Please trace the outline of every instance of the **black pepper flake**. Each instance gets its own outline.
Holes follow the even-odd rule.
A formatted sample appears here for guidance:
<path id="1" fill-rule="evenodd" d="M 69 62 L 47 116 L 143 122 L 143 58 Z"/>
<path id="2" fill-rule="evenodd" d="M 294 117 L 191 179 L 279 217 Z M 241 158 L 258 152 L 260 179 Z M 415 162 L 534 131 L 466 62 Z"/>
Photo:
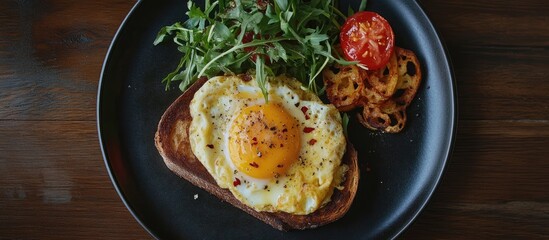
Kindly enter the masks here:
<path id="1" fill-rule="evenodd" d="M 288 131 L 288 130 L 289 129 L 285 128 L 281 131 L 284 133 Z"/>
<path id="2" fill-rule="evenodd" d="M 282 144 L 280 144 L 281 149 L 284 145 Z"/>
<path id="3" fill-rule="evenodd" d="M 287 185 L 282 186 L 285 188 L 287 188 Z"/>
<path id="4" fill-rule="evenodd" d="M 265 185 L 264 188 L 264 190 L 267 190 L 268 186 L 269 185 Z"/>
<path id="5" fill-rule="evenodd" d="M 278 163 L 277 168 L 282 168 L 283 166 L 283 164 L 279 164 Z"/>
<path id="6" fill-rule="evenodd" d="M 277 181 L 274 183 L 278 184 L 279 182 L 279 180 L 275 180 Z"/>
<path id="7" fill-rule="evenodd" d="M 260 166 L 255 162 L 253 162 L 249 164 L 251 166 L 255 168 L 258 168 Z"/>
<path id="8" fill-rule="evenodd" d="M 295 107 L 299 107 L 300 103 L 298 101 L 295 105 Z"/>
<path id="9" fill-rule="evenodd" d="M 276 126 L 272 127 L 269 129 L 272 131 L 276 131 L 277 127 L 276 129 Z"/>
<path id="10" fill-rule="evenodd" d="M 214 145 L 212 144 L 208 144 L 207 147 L 211 149 L 215 148 L 214 147 Z"/>

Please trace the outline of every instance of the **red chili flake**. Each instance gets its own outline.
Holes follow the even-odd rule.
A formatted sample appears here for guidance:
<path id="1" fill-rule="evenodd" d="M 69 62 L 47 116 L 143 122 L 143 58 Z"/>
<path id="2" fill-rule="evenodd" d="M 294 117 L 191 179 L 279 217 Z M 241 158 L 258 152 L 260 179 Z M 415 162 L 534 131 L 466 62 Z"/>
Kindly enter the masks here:
<path id="1" fill-rule="evenodd" d="M 303 131 L 305 132 L 303 133 L 309 133 L 313 131 L 314 129 L 315 131 L 315 128 L 309 127 L 305 127 Z"/>
<path id="2" fill-rule="evenodd" d="M 267 8 L 269 4 L 269 1 L 267 0 L 258 0 L 257 3 L 257 5 L 258 9 L 262 11 L 262 12 L 266 12 L 265 11 Z"/>
<path id="3" fill-rule="evenodd" d="M 316 139 L 311 139 L 308 143 L 310 144 L 308 145 L 313 145 L 318 141 Z"/>
<path id="4" fill-rule="evenodd" d="M 241 78 L 244 82 L 248 82 L 248 81 L 252 80 L 252 77 L 248 74 L 243 74 L 241 77 Z"/>
<path id="5" fill-rule="evenodd" d="M 282 168 L 284 166 L 282 164 L 278 164 L 277 167 L 278 168 Z"/>
<path id="6" fill-rule="evenodd" d="M 252 145 L 257 145 L 258 144 L 257 139 L 256 137 L 253 137 L 252 140 L 252 142 L 253 140 Z"/>
<path id="7" fill-rule="evenodd" d="M 255 168 L 258 168 L 260 166 L 255 162 L 253 162 L 249 164 L 251 166 Z"/>
<path id="8" fill-rule="evenodd" d="M 214 145 L 213 144 L 209 144 L 206 146 L 212 149 L 214 148 Z"/>
<path id="9" fill-rule="evenodd" d="M 239 178 L 235 178 L 235 180 L 233 182 L 233 186 L 235 186 L 235 187 L 240 185 L 241 183 L 241 182 Z"/>
<path id="10" fill-rule="evenodd" d="M 288 130 L 289 129 L 285 128 L 281 131 L 284 133 L 288 131 Z"/>
<path id="11" fill-rule="evenodd" d="M 302 106 L 304 107 L 301 107 L 301 110 L 305 116 L 306 121 L 307 120 L 310 119 L 309 115 L 307 114 L 308 108 L 306 106 Z"/>

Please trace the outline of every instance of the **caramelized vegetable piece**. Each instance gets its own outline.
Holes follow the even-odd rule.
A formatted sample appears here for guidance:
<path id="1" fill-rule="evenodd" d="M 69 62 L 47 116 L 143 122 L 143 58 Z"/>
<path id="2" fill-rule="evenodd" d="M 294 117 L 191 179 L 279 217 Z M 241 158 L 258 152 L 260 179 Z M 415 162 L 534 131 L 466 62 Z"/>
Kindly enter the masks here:
<path id="1" fill-rule="evenodd" d="M 395 48 L 398 64 L 398 81 L 395 92 L 391 98 L 402 110 L 408 107 L 414 98 L 417 92 L 421 82 L 422 74 L 418 58 L 412 51 L 400 48 Z"/>
<path id="2" fill-rule="evenodd" d="M 336 66 L 337 73 L 328 69 L 323 71 L 323 76 L 326 87 L 327 96 L 331 103 L 335 105 L 339 111 L 348 111 L 361 106 L 365 108 L 358 115 L 359 121 L 366 127 L 373 130 L 379 130 L 384 132 L 393 133 L 399 132 L 404 128 L 406 121 L 406 108 L 410 105 L 418 90 L 422 78 L 421 68 L 417 57 L 412 51 L 395 47 L 394 52 L 385 67 L 372 71 L 368 71 L 354 65 L 346 66 Z"/>
<path id="3" fill-rule="evenodd" d="M 373 71 L 369 71 L 368 77 L 367 79 L 369 83 L 375 91 L 385 98 L 391 97 L 395 92 L 398 80 L 398 65 L 397 58 L 395 53 L 393 53 L 390 58 L 386 66 L 377 70 Z"/>
<path id="4" fill-rule="evenodd" d="M 364 88 L 364 79 L 367 75 L 365 71 L 353 65 L 347 66 L 336 66 L 336 70 L 340 70 L 336 73 L 330 69 L 325 69 L 323 72 L 323 78 L 326 88 L 327 97 L 332 104 L 340 111 L 349 111 L 360 105 L 362 91 Z"/>
<path id="5" fill-rule="evenodd" d="M 397 60 L 398 71 L 396 87 L 394 94 L 388 99 L 382 102 L 369 102 L 365 104 L 362 114 L 359 114 L 358 119 L 364 126 L 373 130 L 379 130 L 390 133 L 400 132 L 404 128 L 406 121 L 406 110 L 415 96 L 419 87 L 421 80 L 421 72 L 419 62 L 417 58 L 413 52 L 402 48 L 395 48 L 395 53 Z"/>
<path id="6" fill-rule="evenodd" d="M 384 132 L 391 133 L 396 133 L 401 131 L 405 127 L 407 117 L 406 116 L 405 110 L 399 110 L 390 108 L 388 109 L 383 109 L 378 105 L 370 105 L 364 107 L 361 115 L 360 112 L 357 116 L 360 123 L 366 127 L 373 130 L 380 130 Z"/>

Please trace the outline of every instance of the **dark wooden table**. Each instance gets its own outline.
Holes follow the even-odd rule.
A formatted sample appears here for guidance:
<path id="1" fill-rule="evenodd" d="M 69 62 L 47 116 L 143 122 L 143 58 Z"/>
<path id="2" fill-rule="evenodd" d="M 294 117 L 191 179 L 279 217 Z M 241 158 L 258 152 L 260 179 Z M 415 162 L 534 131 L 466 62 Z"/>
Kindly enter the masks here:
<path id="1" fill-rule="evenodd" d="M 0 238 L 45 239 L 143 239 L 151 238 L 126 209 L 112 186 L 102 159 L 96 131 L 96 92 L 102 63 L 111 40 L 120 23 L 133 5 L 134 1 L 95 0 L 91 1 L 51 0 L 30 1 L 2 0 L 0 4 Z M 447 44 L 453 61 L 459 97 L 459 125 L 454 153 L 442 181 L 428 206 L 402 237 L 407 238 L 549 238 L 549 3 L 544 0 L 483 0 L 473 1 L 451 0 L 444 1 L 422 0 L 423 5 Z"/>

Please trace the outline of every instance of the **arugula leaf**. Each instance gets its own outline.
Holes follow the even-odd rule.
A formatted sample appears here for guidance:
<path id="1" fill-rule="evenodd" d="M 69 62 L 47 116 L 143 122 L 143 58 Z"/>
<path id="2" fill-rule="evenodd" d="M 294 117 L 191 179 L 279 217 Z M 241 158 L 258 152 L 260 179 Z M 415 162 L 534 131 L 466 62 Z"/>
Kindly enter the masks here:
<path id="1" fill-rule="evenodd" d="M 314 49 L 318 50 L 322 50 L 323 48 L 324 47 L 320 44 L 323 42 L 329 39 L 329 37 L 325 34 L 321 34 L 317 32 L 314 32 L 309 35 L 308 35 L 304 38 L 305 42 L 309 42 Z"/>
<path id="2" fill-rule="evenodd" d="M 228 40 L 231 36 L 232 35 L 230 30 L 224 23 L 220 22 L 215 22 L 210 32 L 211 32 L 211 37 L 208 38 L 208 43 L 212 40 L 218 43 L 221 43 Z"/>
<path id="3" fill-rule="evenodd" d="M 368 0 L 362 0 L 360 5 L 358 11 L 364 11 L 366 9 L 367 1 Z"/>
<path id="4" fill-rule="evenodd" d="M 262 92 L 266 102 L 268 102 L 268 96 L 266 86 L 266 81 L 267 77 L 265 76 L 264 67 L 264 61 L 263 56 L 258 56 L 256 59 L 256 81 L 258 82 L 258 86 L 259 86 Z"/>
<path id="5" fill-rule="evenodd" d="M 344 134 L 348 139 L 348 131 L 349 117 L 347 113 L 342 113 L 342 123 Z"/>
<path id="6" fill-rule="evenodd" d="M 167 29 L 166 25 L 165 27 L 162 27 L 160 31 L 158 33 L 153 43 L 154 45 L 158 45 L 159 43 L 163 42 L 165 37 L 168 35 Z"/>
<path id="7" fill-rule="evenodd" d="M 205 0 L 204 11 L 192 1 L 188 0 L 187 5 L 187 20 L 183 23 L 175 23 L 160 29 L 154 41 L 155 45 L 170 39 L 178 46 L 178 51 L 182 53 L 182 58 L 176 68 L 162 80 L 168 90 L 173 81 L 181 81 L 179 88 L 184 91 L 201 76 L 212 77 L 221 74 L 238 74 L 246 72 L 250 69 L 255 69 L 256 80 L 266 100 L 268 100 L 266 85 L 269 78 L 277 75 L 284 74 L 295 77 L 316 94 L 323 94 L 324 88 L 318 79 L 323 69 L 330 64 L 357 64 L 343 59 L 332 47 L 338 40 L 340 23 L 347 17 L 336 8 L 331 0 L 275 0 L 259 2 L 255 0 Z M 249 37 L 250 32 L 254 39 L 245 39 L 245 35 Z"/>
<path id="8" fill-rule="evenodd" d="M 190 2 L 188 4 L 189 11 L 186 13 L 189 18 L 186 22 L 186 26 L 189 28 L 193 28 L 204 29 L 207 18 L 206 14 L 198 7 Z"/>
<path id="9" fill-rule="evenodd" d="M 280 12 L 284 12 L 288 10 L 288 1 L 286 0 L 275 0 L 275 6 L 277 6 L 280 11 Z"/>

